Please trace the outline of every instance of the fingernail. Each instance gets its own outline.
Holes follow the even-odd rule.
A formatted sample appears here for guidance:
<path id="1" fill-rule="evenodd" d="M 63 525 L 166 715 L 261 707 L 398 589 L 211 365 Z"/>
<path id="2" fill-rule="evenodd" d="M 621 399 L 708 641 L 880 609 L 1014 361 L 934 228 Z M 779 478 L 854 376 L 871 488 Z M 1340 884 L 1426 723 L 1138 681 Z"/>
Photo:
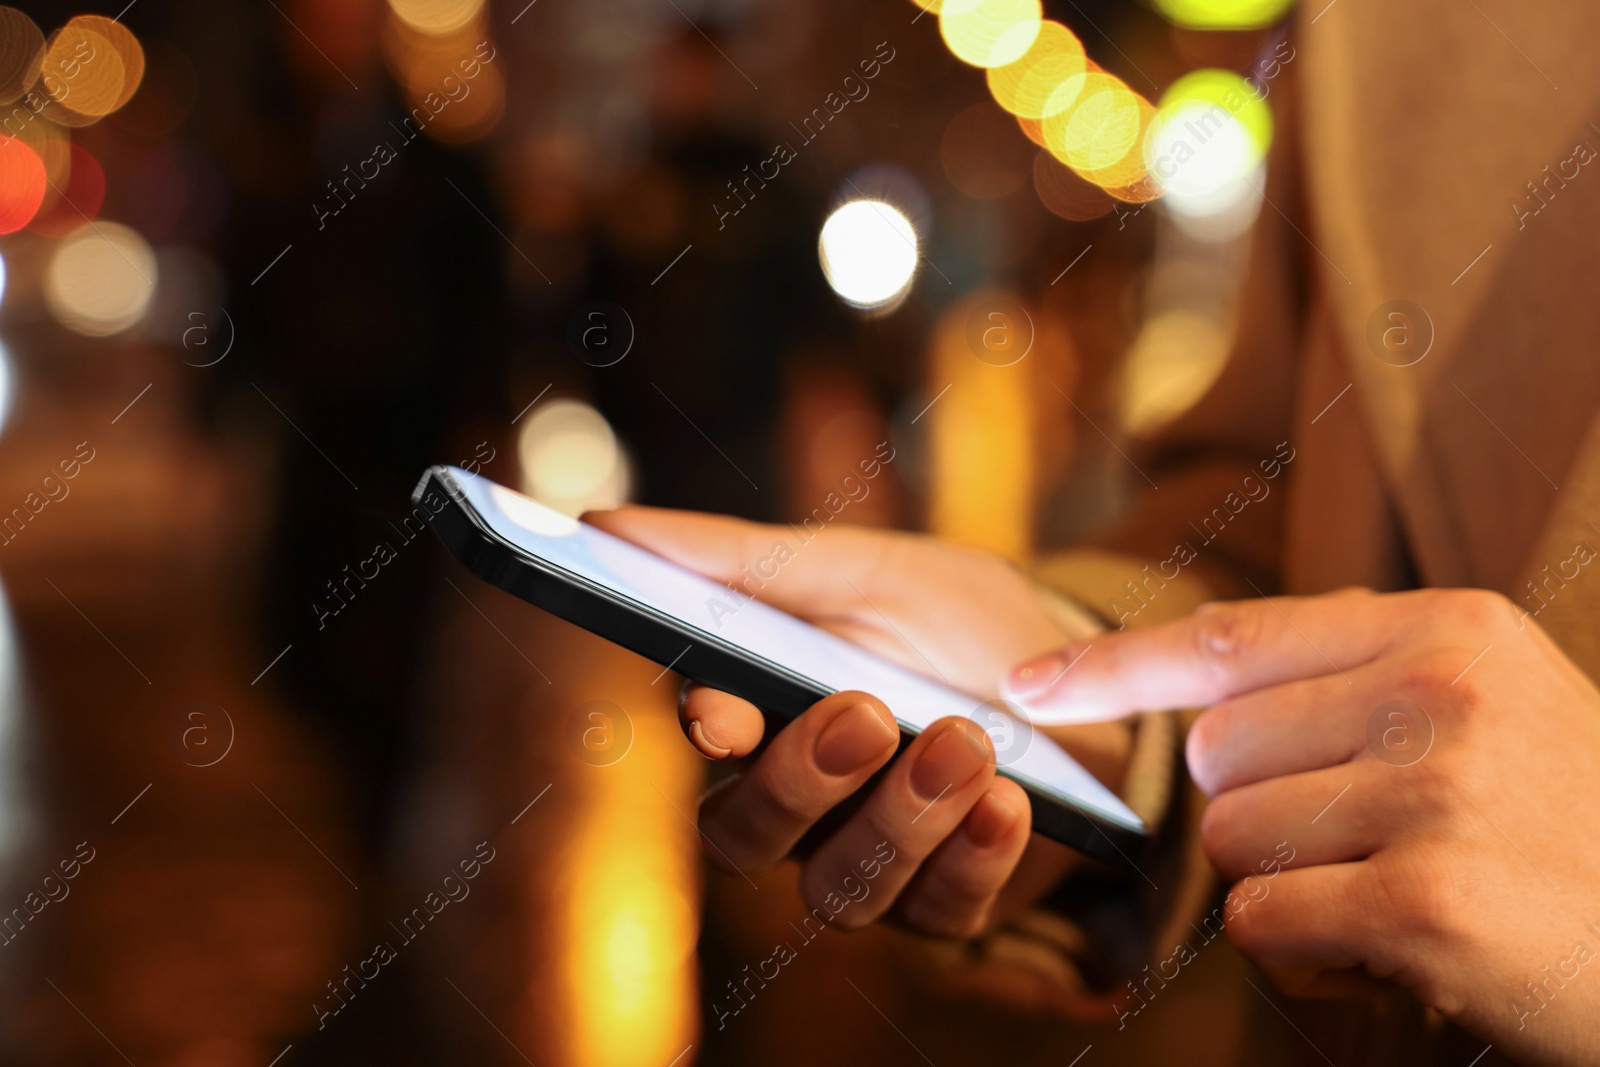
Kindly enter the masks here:
<path id="1" fill-rule="evenodd" d="M 977 848 L 986 849 L 1001 841 L 1015 824 L 1020 816 L 1016 810 L 990 792 L 983 795 L 968 814 L 962 825 L 963 832 Z"/>
<path id="2" fill-rule="evenodd" d="M 1016 697 L 1032 697 L 1049 690 L 1081 653 L 1075 646 L 1067 646 L 1015 667 L 1005 680 L 1007 693 Z"/>
<path id="3" fill-rule="evenodd" d="M 815 742 L 814 756 L 819 767 L 828 775 L 843 776 L 857 772 L 877 758 L 884 756 L 898 738 L 898 732 L 873 705 L 863 702 L 849 707 L 825 726 Z"/>
<path id="4" fill-rule="evenodd" d="M 690 721 L 689 729 L 692 741 L 699 750 L 710 758 L 723 759 L 731 755 L 731 748 L 717 744 L 710 738 L 701 722 L 696 719 Z"/>
<path id="5" fill-rule="evenodd" d="M 921 750 L 911 771 L 910 782 L 914 791 L 925 800 L 934 800 L 949 790 L 963 786 L 984 768 L 986 761 L 979 756 L 975 746 L 968 736 L 965 723 L 955 722 L 944 728 Z"/>

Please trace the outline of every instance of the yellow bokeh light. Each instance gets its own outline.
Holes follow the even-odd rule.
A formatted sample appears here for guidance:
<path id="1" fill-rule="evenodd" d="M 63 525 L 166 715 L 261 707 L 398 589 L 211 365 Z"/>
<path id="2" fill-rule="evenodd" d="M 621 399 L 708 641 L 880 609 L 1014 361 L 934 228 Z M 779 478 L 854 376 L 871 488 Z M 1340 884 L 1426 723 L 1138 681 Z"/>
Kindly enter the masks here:
<path id="1" fill-rule="evenodd" d="M 1115 190 L 1119 199 L 1140 200 L 1139 188 L 1155 188 L 1148 180 L 1148 169 L 1143 149 L 1147 132 L 1160 116 L 1158 110 L 1140 95 L 1125 89 L 1125 95 L 1119 96 L 1114 111 L 1109 113 L 1102 130 L 1100 159 L 1109 158 L 1119 150 L 1123 140 L 1128 104 L 1132 102 L 1134 126 L 1131 145 L 1109 163 L 1099 167 L 1089 167 L 1079 171 L 1084 178 L 1110 191 Z"/>
<path id="2" fill-rule="evenodd" d="M 954 56 L 971 65 L 986 68 L 1008 65 L 1024 56 L 1036 40 L 1042 25 L 1042 8 L 1040 0 L 943 0 L 939 16 L 941 34 Z"/>
<path id="3" fill-rule="evenodd" d="M 930 394 L 953 382 L 941 401 L 928 409 L 926 424 L 930 531 L 946 540 L 991 551 L 1014 560 L 1028 559 L 1034 525 L 1036 464 L 1037 410 L 1033 400 L 1041 384 L 1036 375 L 1040 356 L 1028 351 L 1012 365 L 998 367 L 982 359 L 972 346 L 971 323 L 975 312 L 1005 331 L 1025 334 L 1016 340 L 1042 352 L 1044 345 L 1033 334 L 1040 320 L 1036 309 L 1028 309 L 1017 294 L 1004 291 L 979 291 L 952 305 L 936 322 L 928 355 Z"/>
<path id="4" fill-rule="evenodd" d="M 147 309 L 155 290 L 157 263 L 150 245 L 135 230 L 118 224 L 104 222 L 82 228 L 58 244 L 45 272 L 43 289 L 46 302 L 53 315 L 66 327 L 85 336 L 100 337 L 113 335 L 139 322 Z"/>
<path id="5" fill-rule="evenodd" d="M 601 690 L 617 700 L 631 720 L 634 736 L 624 762 L 606 767 L 587 767 L 557 787 L 580 791 L 561 868 L 571 872 L 564 884 L 560 945 L 567 981 L 554 994 L 568 1019 L 566 1063 L 613 1067 L 669 1063 L 692 1041 L 698 1015 L 695 949 L 699 925 L 697 840 L 692 826 L 673 807 L 691 806 L 703 786 L 699 767 L 681 743 L 670 698 L 650 686 L 651 670 L 634 669 L 614 652 L 574 650 L 591 694 L 594 678 L 604 678 Z M 530 995 L 552 997 L 552 992 L 530 990 Z"/>
<path id="6" fill-rule="evenodd" d="M 1109 74 L 1095 73 L 1087 76 L 1078 103 L 1068 110 L 1046 118 L 1042 125 L 1047 146 L 1057 158 L 1081 174 L 1097 172 L 1113 166 L 1128 156 L 1138 143 L 1143 126 L 1142 100 L 1120 80 Z"/>
<path id="7" fill-rule="evenodd" d="M 431 35 L 442 35 L 452 33 L 477 20 L 484 6 L 484 0 L 389 0 L 390 7 L 398 18 L 417 31 Z"/>
<path id="8" fill-rule="evenodd" d="M 1168 19 L 1185 28 L 1210 30 L 1242 30 L 1262 28 L 1276 22 L 1293 6 L 1294 0 L 1155 0 L 1155 5 Z"/>
<path id="9" fill-rule="evenodd" d="M 1044 21 L 1032 45 L 1023 56 L 1011 63 L 988 69 L 986 78 L 993 97 L 1001 107 L 1020 118 L 1038 120 L 1065 110 L 1075 102 L 1088 69 L 1085 51 L 1077 37 L 1065 27 L 1053 21 Z"/>
<path id="10" fill-rule="evenodd" d="M 1212 68 L 1191 71 L 1173 83 L 1161 97 L 1160 107 L 1164 117 L 1175 114 L 1189 104 L 1215 105 L 1240 125 L 1254 149 L 1250 166 L 1265 157 L 1270 147 L 1273 133 L 1273 119 L 1264 95 L 1250 81 L 1231 71 Z"/>

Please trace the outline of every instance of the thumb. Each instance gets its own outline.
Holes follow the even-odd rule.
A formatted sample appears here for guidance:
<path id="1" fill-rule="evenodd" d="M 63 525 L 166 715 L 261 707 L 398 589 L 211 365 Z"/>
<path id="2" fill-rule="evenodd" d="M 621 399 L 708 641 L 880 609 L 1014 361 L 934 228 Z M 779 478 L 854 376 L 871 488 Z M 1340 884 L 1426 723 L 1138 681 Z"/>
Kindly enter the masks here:
<path id="1" fill-rule="evenodd" d="M 628 506 L 617 509 L 584 513 L 581 520 L 747 595 L 797 615 L 814 616 L 859 608 L 865 577 L 871 573 L 871 532 L 847 528 L 829 529 L 828 536 L 794 526 L 761 524 L 727 516 L 642 506 Z M 850 572 L 861 572 L 852 588 Z"/>

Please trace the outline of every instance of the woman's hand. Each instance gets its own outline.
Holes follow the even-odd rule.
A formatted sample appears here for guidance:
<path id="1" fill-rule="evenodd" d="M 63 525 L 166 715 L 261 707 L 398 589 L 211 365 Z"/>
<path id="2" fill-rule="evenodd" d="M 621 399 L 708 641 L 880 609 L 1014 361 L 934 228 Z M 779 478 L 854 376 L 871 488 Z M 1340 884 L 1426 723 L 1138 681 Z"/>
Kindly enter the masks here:
<path id="1" fill-rule="evenodd" d="M 1226 929 L 1234 943 L 1289 991 L 1316 994 L 1346 991 L 1373 978 L 1391 981 L 1516 1056 L 1553 1063 L 1600 1063 L 1600 691 L 1532 621 L 1495 593 L 1461 590 L 1378 595 L 1366 591 L 1211 605 L 1185 620 L 1142 631 L 1104 635 L 1025 665 L 1008 680 L 1008 693 L 1045 722 L 1093 721 L 1143 709 L 1209 705 L 1188 736 L 1187 756 L 1193 779 L 1214 798 L 1204 817 L 1203 844 L 1214 866 L 1232 881 Z M 1281 873 L 1262 874 L 1287 854 Z"/>
<path id="2" fill-rule="evenodd" d="M 910 535 L 834 525 L 803 542 L 796 529 L 691 513 L 634 507 L 584 516 L 595 525 L 909 667 L 987 700 L 1010 664 L 1072 638 L 1048 613 L 1035 587 L 1015 568 L 994 556 Z M 918 736 L 854 811 L 805 857 L 801 889 L 809 905 L 818 906 L 866 862 L 881 861 L 869 896 L 838 913 L 837 925 L 855 929 L 889 913 L 924 933 L 956 937 L 973 936 L 989 924 L 1003 895 L 1004 907 L 1026 903 L 1052 885 L 1069 863 L 1067 850 L 1040 840 L 1030 849 L 1030 807 L 1020 786 L 996 775 L 994 751 L 984 730 L 974 721 L 948 717 Z M 890 761 L 900 736 L 891 711 L 871 695 L 844 691 L 820 701 L 777 734 L 745 771 L 705 800 L 699 817 L 708 858 L 725 869 L 751 875 L 780 863 L 823 816 L 850 797 Z M 725 693 L 690 685 L 681 703 L 681 725 L 698 750 L 710 760 L 746 757 L 763 741 L 764 721 L 754 705 Z M 1120 724 L 1095 724 L 1062 735 L 1087 766 L 1115 789 L 1128 751 L 1128 731 Z"/>

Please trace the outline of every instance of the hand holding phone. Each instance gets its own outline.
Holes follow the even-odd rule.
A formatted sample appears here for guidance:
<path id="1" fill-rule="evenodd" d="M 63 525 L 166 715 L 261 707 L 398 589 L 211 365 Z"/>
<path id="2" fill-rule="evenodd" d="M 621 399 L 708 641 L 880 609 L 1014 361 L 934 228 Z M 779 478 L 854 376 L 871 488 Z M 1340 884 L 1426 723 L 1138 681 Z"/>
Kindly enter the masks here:
<path id="1" fill-rule="evenodd" d="M 737 784 L 708 804 L 703 821 L 713 859 L 725 866 L 761 868 L 779 860 L 816 818 L 865 784 L 895 753 L 894 723 L 903 753 L 871 787 L 861 807 L 809 856 L 806 879 L 815 892 L 842 874 L 873 832 L 897 855 L 879 879 L 871 907 L 859 907 L 853 921 L 869 921 L 901 895 L 900 911 L 922 928 L 953 933 L 980 920 L 1028 844 L 1030 828 L 1119 863 L 1140 845 L 1143 828 L 1136 815 L 1047 736 L 1017 722 L 997 762 L 986 732 L 998 712 L 991 702 L 999 676 L 1012 662 L 1063 640 L 1026 579 L 1000 560 L 921 537 L 835 526 L 803 540 L 798 529 L 641 508 L 591 516 L 580 524 L 490 482 L 437 469 L 417 489 L 450 497 L 433 521 L 446 541 L 481 577 L 698 680 L 683 708 L 692 738 L 698 725 L 703 751 L 749 752 L 768 730 L 757 707 L 779 722 L 789 720 Z M 1100 735 L 1087 730 L 1105 772 L 1114 769 L 1124 729 Z M 852 750 L 858 760 L 854 770 L 833 758 Z M 783 563 L 760 565 L 781 542 Z M 826 631 L 773 607 L 811 616 Z M 742 581 L 750 564 L 761 587 Z"/>

